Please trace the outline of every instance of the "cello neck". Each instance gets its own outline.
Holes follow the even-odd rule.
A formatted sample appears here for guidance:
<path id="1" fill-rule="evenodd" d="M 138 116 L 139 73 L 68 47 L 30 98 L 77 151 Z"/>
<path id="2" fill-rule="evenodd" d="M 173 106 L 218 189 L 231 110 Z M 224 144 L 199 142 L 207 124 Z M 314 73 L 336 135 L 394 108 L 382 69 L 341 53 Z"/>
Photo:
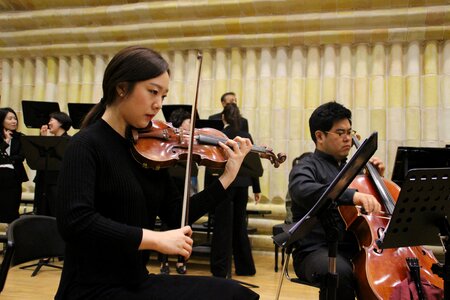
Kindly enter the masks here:
<path id="1" fill-rule="evenodd" d="M 390 215 L 392 214 L 394 210 L 395 204 L 394 200 L 388 190 L 382 178 L 374 166 L 373 166 L 370 162 L 366 164 L 366 167 L 371 178 L 382 200 L 386 210 L 386 213 Z M 353 142 L 353 143 L 357 149 L 360 147 L 360 143 L 356 136 L 352 136 Z"/>

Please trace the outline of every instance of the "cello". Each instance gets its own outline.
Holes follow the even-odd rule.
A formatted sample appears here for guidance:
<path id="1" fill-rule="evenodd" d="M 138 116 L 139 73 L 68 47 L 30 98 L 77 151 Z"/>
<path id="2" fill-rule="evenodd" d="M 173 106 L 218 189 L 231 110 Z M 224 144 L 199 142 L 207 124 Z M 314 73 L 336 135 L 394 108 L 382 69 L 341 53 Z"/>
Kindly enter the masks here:
<path id="1" fill-rule="evenodd" d="M 376 241 L 383 236 L 384 231 L 388 224 L 395 207 L 395 204 L 401 189 L 393 182 L 381 177 L 375 167 L 371 163 L 366 164 L 368 175 L 358 175 L 348 187 L 375 196 L 382 206 L 385 216 L 364 214 L 360 208 L 352 206 L 339 206 L 338 209 L 343 219 L 347 230 L 354 232 L 359 244 L 359 251 L 353 260 L 354 272 L 357 283 L 357 297 L 364 300 L 379 299 L 389 300 L 395 288 L 407 277 L 411 266 L 419 266 L 420 278 L 443 290 L 443 280 L 431 271 L 432 265 L 438 262 L 431 251 L 421 246 L 382 249 L 377 245 Z M 416 283 L 419 299 L 424 299 L 420 281 Z M 353 135 L 354 146 L 359 147 L 359 140 Z"/>

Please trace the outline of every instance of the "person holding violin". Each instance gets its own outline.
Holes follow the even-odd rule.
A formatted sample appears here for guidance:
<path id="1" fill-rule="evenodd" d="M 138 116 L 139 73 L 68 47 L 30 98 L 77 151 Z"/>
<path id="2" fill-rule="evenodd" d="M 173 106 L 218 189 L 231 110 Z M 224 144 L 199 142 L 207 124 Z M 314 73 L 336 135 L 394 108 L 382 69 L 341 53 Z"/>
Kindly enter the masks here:
<path id="1" fill-rule="evenodd" d="M 150 250 L 172 255 L 182 255 L 187 261 L 192 251 L 192 229 L 188 226 L 163 232 L 152 230 L 157 216 L 173 228 L 181 223 L 181 197 L 166 168 L 157 170 L 143 168 L 131 154 L 131 128 L 147 128 L 156 114 L 161 110 L 162 104 L 169 90 L 169 65 L 159 53 L 145 47 L 133 46 L 120 50 L 107 65 L 103 80 L 103 97 L 86 116 L 79 133 L 73 136 L 65 153 L 58 183 L 58 194 L 60 198 L 57 215 L 58 228 L 66 243 L 65 259 L 59 287 L 55 299 L 243 299 L 260 299 L 257 294 L 235 282 L 210 277 L 149 274 L 146 266 Z M 249 139 L 237 137 L 218 145 L 229 155 L 223 173 L 211 186 L 191 197 L 189 223 L 202 216 L 208 209 L 225 201 L 225 191 L 234 180 L 244 158 L 252 146 Z"/>
<path id="2" fill-rule="evenodd" d="M 345 164 L 352 145 L 352 137 L 355 133 L 352 127 L 351 111 L 337 102 L 327 102 L 314 110 L 309 120 L 310 133 L 315 145 L 315 150 L 313 154 L 306 157 L 298 164 L 293 167 L 289 176 L 289 190 L 292 200 L 293 221 L 297 222 L 313 207 Z M 323 227 L 322 222 L 318 222 L 306 237 L 298 241 L 294 248 L 293 255 L 293 263 L 296 274 L 299 278 L 311 283 L 317 283 L 328 271 L 328 249 L 326 235 L 327 228 Z M 345 225 L 337 209 L 332 211 L 330 217 L 339 230 L 338 250 L 336 262 L 339 284 L 336 293 L 336 299 L 346 300 L 355 299 L 356 282 L 353 273 L 352 258 L 358 252 L 358 242 L 352 233 L 345 230 Z M 337 201 L 337 205 L 353 205 L 361 207 L 367 213 L 380 213 L 381 205 L 373 195 L 358 192 L 357 190 L 348 188 Z M 375 166 L 379 173 L 383 175 L 385 167 L 379 158 L 373 157 L 370 162 Z"/>
<path id="3" fill-rule="evenodd" d="M 35 213 L 41 215 L 56 216 L 56 188 L 59 171 L 51 170 L 44 171 L 42 170 L 37 170 L 36 175 L 33 181 L 35 182 L 35 191 L 34 195 Z M 72 121 L 70 117 L 66 112 L 54 112 L 49 115 L 49 123 L 41 126 L 40 131 L 40 136 L 50 136 L 70 138 L 67 132 L 72 127 Z"/>
<path id="4" fill-rule="evenodd" d="M 248 187 L 252 186 L 254 197 L 256 204 L 260 201 L 261 193 L 259 181 L 258 177 L 245 176 L 240 174 L 236 178 L 227 191 L 227 197 L 230 201 L 225 201 L 216 207 L 215 212 L 215 220 L 211 246 L 210 268 L 213 275 L 217 277 L 226 277 L 230 275 L 231 260 L 233 257 L 236 274 L 242 276 L 251 276 L 255 274 L 256 270 L 252 254 L 251 246 L 247 231 L 247 221 L 246 208 L 248 200 Z M 235 103 L 230 103 L 224 107 L 222 118 L 224 125 L 223 131 L 230 139 L 239 136 L 246 137 L 251 139 L 251 135 L 241 130 L 241 122 L 242 120 L 239 109 Z M 257 162 L 260 162 L 259 157 Z"/>

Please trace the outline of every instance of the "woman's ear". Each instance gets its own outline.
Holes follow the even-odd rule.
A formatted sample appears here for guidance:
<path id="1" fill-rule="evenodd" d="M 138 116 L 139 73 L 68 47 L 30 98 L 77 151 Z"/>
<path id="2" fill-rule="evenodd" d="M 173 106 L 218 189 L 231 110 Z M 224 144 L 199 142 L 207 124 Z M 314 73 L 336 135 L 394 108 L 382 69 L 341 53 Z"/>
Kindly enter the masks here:
<path id="1" fill-rule="evenodd" d="M 118 84 L 117 83 L 116 90 L 117 94 L 121 97 L 124 97 L 127 93 L 127 87 L 126 83 L 122 82 Z"/>

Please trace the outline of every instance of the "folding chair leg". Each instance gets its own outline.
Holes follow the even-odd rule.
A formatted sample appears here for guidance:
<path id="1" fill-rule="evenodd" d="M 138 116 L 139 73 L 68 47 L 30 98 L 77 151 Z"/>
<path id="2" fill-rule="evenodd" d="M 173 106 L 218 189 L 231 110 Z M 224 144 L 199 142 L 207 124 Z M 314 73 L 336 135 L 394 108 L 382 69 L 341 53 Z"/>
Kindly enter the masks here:
<path id="1" fill-rule="evenodd" d="M 27 268 L 36 266 L 37 267 L 33 270 L 32 277 L 36 276 L 42 267 L 43 266 L 51 267 L 53 268 L 62 269 L 62 267 L 60 266 L 53 265 L 48 262 L 50 262 L 50 258 L 46 258 L 48 259 L 40 259 L 38 262 L 38 263 L 20 267 L 20 269 L 25 269 Z"/>
<path id="2" fill-rule="evenodd" d="M 285 274 L 286 270 L 288 266 L 290 255 L 290 253 L 287 253 L 286 258 L 283 264 L 282 269 L 279 275 L 278 285 L 277 287 L 275 300 L 278 300 L 280 295 L 281 289 L 281 288 Z"/>

